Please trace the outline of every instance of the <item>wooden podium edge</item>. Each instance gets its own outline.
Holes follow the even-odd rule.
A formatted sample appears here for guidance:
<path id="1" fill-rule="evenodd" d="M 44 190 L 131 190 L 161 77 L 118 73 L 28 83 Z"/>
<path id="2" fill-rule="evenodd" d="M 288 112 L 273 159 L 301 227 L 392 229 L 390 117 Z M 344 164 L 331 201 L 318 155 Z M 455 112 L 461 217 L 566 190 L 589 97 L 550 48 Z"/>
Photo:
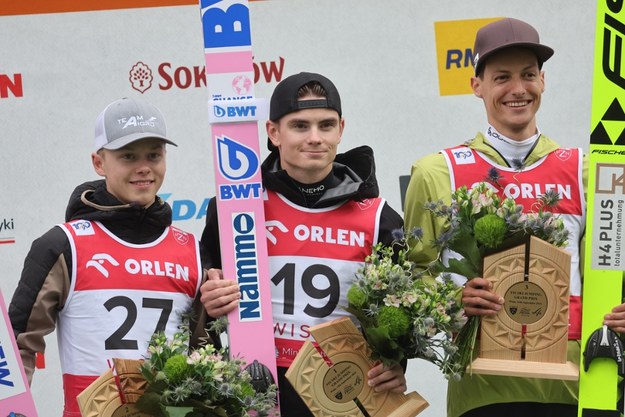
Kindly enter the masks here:
<path id="1" fill-rule="evenodd" d="M 389 417 L 415 417 L 431 405 L 421 395 L 414 391 L 404 395 L 407 397 L 407 401 L 389 415 Z"/>
<path id="2" fill-rule="evenodd" d="M 579 377 L 579 366 L 569 361 L 565 363 L 555 363 L 528 361 L 477 358 L 467 369 L 467 373 L 501 376 L 526 377 L 530 377 L 544 379 L 557 379 L 562 380 L 577 381 Z"/>

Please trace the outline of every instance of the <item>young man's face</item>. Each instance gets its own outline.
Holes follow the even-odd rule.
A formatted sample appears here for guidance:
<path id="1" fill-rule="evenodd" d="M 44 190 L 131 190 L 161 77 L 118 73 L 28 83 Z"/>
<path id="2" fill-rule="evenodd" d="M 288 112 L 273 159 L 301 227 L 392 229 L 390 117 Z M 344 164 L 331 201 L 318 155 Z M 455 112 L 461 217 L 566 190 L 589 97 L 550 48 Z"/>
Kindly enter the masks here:
<path id="1" fill-rule="evenodd" d="M 324 108 L 312 108 L 290 113 L 283 117 L 276 123 L 268 121 L 266 126 L 268 135 L 273 144 L 279 149 L 281 168 L 287 171 L 292 178 L 301 183 L 308 184 L 319 182 L 325 178 L 332 170 L 332 164 L 335 158 L 344 127 L 344 121 L 335 110 Z M 301 99 L 305 100 L 324 98 L 315 96 L 308 96 Z"/>
<path id="2" fill-rule="evenodd" d="M 137 203 L 144 207 L 148 207 L 155 201 L 156 195 L 163 182 L 166 170 L 166 153 L 165 142 L 159 139 L 150 138 L 134 142 L 118 150 L 109 150 L 103 149 L 96 153 L 92 154 L 92 163 L 97 173 L 105 178 L 107 191 L 123 203 Z"/>
<path id="3" fill-rule="evenodd" d="M 522 140 L 529 138 L 537 132 L 535 116 L 540 106 L 541 98 L 545 86 L 544 73 L 540 71 L 536 55 L 530 50 L 523 48 L 508 48 L 488 58 L 484 67 L 482 77 L 472 77 L 471 84 L 475 95 L 483 99 L 487 114 L 488 122 L 500 132 L 511 139 Z"/>

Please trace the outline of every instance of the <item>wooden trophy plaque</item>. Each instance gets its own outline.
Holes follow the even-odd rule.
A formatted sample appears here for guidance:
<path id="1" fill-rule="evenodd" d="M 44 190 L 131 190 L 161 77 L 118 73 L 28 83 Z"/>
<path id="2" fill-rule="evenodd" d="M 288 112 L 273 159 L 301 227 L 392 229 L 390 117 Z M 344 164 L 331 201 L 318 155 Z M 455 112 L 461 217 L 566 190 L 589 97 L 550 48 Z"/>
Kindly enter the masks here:
<path id="1" fill-rule="evenodd" d="M 286 373 L 287 378 L 316 417 L 415 417 L 429 405 L 418 393 L 412 392 L 407 395 L 387 392 L 377 393 L 367 384 L 367 373 L 375 364 L 370 358 L 371 350 L 361 333 L 347 316 L 333 321 L 312 327 L 310 332 L 323 352 L 323 356 L 310 340 L 305 343 Z"/>
<path id="2" fill-rule="evenodd" d="M 114 369 L 110 369 L 99 377 L 76 397 L 83 417 L 151 417 L 139 411 L 135 408 L 134 404 L 142 394 L 147 386 L 147 382 L 139 371 L 141 360 L 113 359 Z"/>
<path id="3" fill-rule="evenodd" d="M 567 361 L 570 257 L 568 252 L 533 236 L 525 244 L 485 257 L 483 277 L 492 283 L 493 291 L 504 298 L 504 307 L 496 316 L 483 316 L 481 322 L 480 356 L 471 364 L 468 372 L 483 374 L 532 377 L 551 379 L 578 380 L 579 366 Z"/>

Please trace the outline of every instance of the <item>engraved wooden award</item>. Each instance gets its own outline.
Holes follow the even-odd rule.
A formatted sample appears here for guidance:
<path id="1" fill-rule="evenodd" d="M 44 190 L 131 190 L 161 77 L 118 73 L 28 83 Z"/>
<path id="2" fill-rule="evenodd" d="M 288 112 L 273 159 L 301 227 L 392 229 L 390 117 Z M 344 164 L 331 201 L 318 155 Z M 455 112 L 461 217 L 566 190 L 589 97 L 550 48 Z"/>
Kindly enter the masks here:
<path id="1" fill-rule="evenodd" d="M 99 377 L 76 397 L 83 417 L 151 417 L 137 410 L 134 405 L 145 390 L 147 382 L 139 371 L 139 367 L 142 361 L 138 360 L 113 359 L 113 367 Z"/>
<path id="2" fill-rule="evenodd" d="M 531 236 L 526 243 L 485 257 L 483 277 L 492 283 L 493 291 L 504 298 L 504 307 L 496 316 L 483 316 L 481 322 L 480 354 L 467 371 L 482 374 L 533 377 L 549 379 L 578 380 L 579 366 L 567 361 L 570 257 L 568 252 L 538 238 Z"/>
<path id="3" fill-rule="evenodd" d="M 285 375 L 313 414 L 318 417 L 415 417 L 429 405 L 418 393 L 412 392 L 407 395 L 387 392 L 377 393 L 367 384 L 367 373 L 375 364 L 370 358 L 371 350 L 361 333 L 347 316 L 333 321 L 311 327 L 310 331 L 319 346 L 319 351 L 311 341 L 306 341 Z"/>

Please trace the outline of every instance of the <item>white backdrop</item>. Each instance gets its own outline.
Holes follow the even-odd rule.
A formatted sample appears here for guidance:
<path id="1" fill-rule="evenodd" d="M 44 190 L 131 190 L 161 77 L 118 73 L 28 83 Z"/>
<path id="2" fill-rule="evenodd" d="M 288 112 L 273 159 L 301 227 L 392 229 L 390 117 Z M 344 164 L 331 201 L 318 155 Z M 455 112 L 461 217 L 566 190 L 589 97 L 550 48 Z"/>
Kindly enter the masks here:
<path id="1" fill-rule="evenodd" d="M 7 304 L 12 295 L 31 241 L 62 220 L 68 198 L 76 184 L 96 177 L 90 163 L 95 118 L 108 102 L 123 96 L 143 97 L 158 106 L 167 118 L 170 137 L 180 145 L 168 152 L 168 175 L 161 192 L 173 206 L 177 226 L 200 234 L 204 218 L 201 207 L 214 192 L 206 103 L 207 91 L 201 82 L 196 86 L 194 74 L 201 74 L 204 59 L 198 6 L 180 6 L 103 11 L 13 16 L 0 16 L 0 226 L 1 287 Z M 398 177 L 409 173 L 411 164 L 419 157 L 468 139 L 486 125 L 482 102 L 471 95 L 440 95 L 434 22 L 513 16 L 530 22 L 539 30 L 542 41 L 557 51 L 545 65 L 546 87 L 538 123 L 543 132 L 564 144 L 588 149 L 595 8 L 595 1 L 529 0 L 524 2 L 409 0 L 275 0 L 250 3 L 255 61 L 260 73 L 255 95 L 268 98 L 278 80 L 298 71 L 320 72 L 332 79 L 341 93 L 346 124 L 341 150 L 367 143 L 375 149 L 381 192 L 398 211 L 402 210 Z M 36 372 L 32 388 L 41 417 L 59 416 L 63 407 L 56 341 L 53 334 L 47 338 L 46 368 Z M 435 368 L 424 361 L 412 360 L 408 369 L 409 389 L 418 391 L 432 404 L 422 417 L 444 417 L 446 384 Z M 152 86 L 143 92 L 131 88 L 130 71 L 140 61 L 152 71 Z"/>

